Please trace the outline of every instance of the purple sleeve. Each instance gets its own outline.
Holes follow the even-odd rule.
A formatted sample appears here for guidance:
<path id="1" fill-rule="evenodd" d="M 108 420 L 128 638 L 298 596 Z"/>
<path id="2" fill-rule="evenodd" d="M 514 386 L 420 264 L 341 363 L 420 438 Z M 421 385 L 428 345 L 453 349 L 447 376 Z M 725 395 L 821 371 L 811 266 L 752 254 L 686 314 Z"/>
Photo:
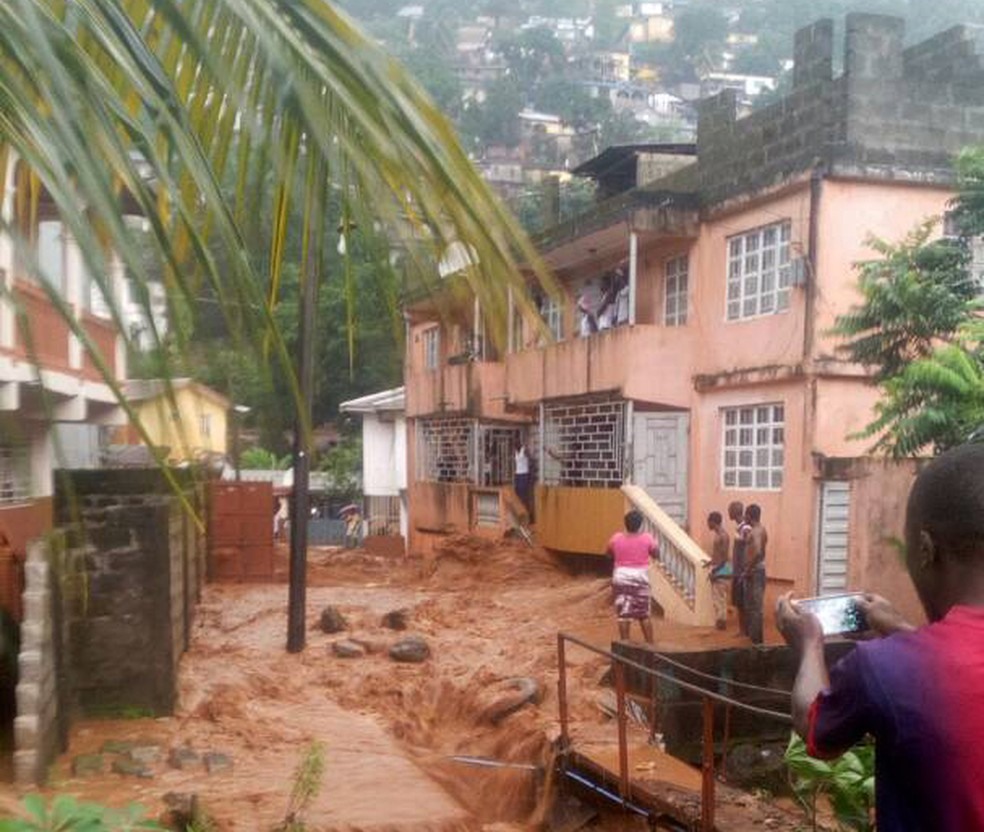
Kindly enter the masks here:
<path id="1" fill-rule="evenodd" d="M 811 756 L 822 758 L 836 757 L 858 742 L 873 728 L 871 702 L 865 679 L 863 651 L 857 646 L 852 652 L 837 662 L 831 670 L 829 687 L 818 694 L 809 711 L 809 727 L 807 739 L 807 750 Z"/>

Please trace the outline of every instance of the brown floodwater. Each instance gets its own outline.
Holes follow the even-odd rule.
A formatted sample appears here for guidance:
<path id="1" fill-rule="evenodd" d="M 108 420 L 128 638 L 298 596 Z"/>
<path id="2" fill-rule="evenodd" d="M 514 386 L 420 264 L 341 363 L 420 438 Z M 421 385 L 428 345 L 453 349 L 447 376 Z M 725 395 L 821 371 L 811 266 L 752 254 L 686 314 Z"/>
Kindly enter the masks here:
<path id="1" fill-rule="evenodd" d="M 325 771 L 320 791 L 303 816 L 309 830 L 521 830 L 540 826 L 550 785 L 543 773 L 468 765 L 451 758 L 462 754 L 549 769 L 552 741 L 557 737 L 556 633 L 562 629 L 603 645 L 615 637 L 607 578 L 569 573 L 550 556 L 517 543 L 456 537 L 431 561 L 389 559 L 364 553 L 312 548 L 309 559 L 307 648 L 297 656 L 285 653 L 287 585 L 208 585 L 197 613 L 191 650 L 181 660 L 179 706 L 174 716 L 155 719 L 81 721 L 73 727 L 69 750 L 53 766 L 49 789 L 117 806 L 137 801 L 157 816 L 167 792 L 195 792 L 220 830 L 271 830 L 284 819 L 295 769 L 313 740 L 325 744 Z M 111 773 L 72 777 L 72 757 L 99 750 L 107 740 L 133 740 L 167 749 L 182 747 L 227 754 L 234 760 L 231 770 L 211 774 L 155 763 L 153 778 L 142 779 Z M 593 739 L 614 738 L 614 725 L 603 709 L 605 693 L 598 683 L 606 668 L 603 659 L 575 649 L 568 658 L 573 730 Z M 360 659 L 334 657 L 330 644 L 345 635 L 324 635 L 318 625 L 321 610 L 330 603 L 348 619 L 348 636 L 360 639 L 371 651 Z M 698 648 L 739 643 L 736 637 L 715 632 L 657 624 L 657 639 L 666 646 Z M 398 664 L 387 657 L 388 646 L 409 632 L 426 638 L 433 654 L 423 664 Z M 498 719 L 516 676 L 535 679 L 543 692 L 539 701 Z M 390 631 L 380 624 L 385 612 L 408 609 L 407 633 Z M 14 809 L 20 790 L 0 785 L 0 811 Z M 601 819 L 602 828 L 629 828 L 624 817 Z"/>

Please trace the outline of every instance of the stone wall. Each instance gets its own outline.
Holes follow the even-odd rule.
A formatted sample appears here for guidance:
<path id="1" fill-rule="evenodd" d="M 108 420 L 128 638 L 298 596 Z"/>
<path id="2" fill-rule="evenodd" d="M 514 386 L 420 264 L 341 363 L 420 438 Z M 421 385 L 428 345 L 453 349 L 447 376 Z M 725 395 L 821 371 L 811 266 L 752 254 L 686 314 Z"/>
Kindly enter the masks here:
<path id="1" fill-rule="evenodd" d="M 64 545 L 33 543 L 28 563 L 15 732 L 17 778 L 21 782 L 39 781 L 52 755 L 65 746 L 69 722 L 75 715 L 102 715 L 126 712 L 172 713 L 175 702 L 178 663 L 189 642 L 194 610 L 205 574 L 205 548 L 196 517 L 189 513 L 161 472 L 137 470 L 70 471 L 60 478 L 55 501 L 56 520 L 63 533 Z M 190 473 L 180 472 L 180 486 L 199 518 L 203 516 L 200 492 Z"/>
<path id="2" fill-rule="evenodd" d="M 742 119 L 736 119 L 736 98 L 731 90 L 701 101 L 698 107 L 698 187 L 704 207 L 773 186 L 814 168 L 837 175 L 948 183 L 953 181 L 952 156 L 967 145 L 984 142 L 984 40 L 978 27 L 955 27 L 908 49 L 904 49 L 904 22 L 898 17 L 851 13 L 846 20 L 843 75 L 833 78 L 834 48 L 832 20 L 821 20 L 797 32 L 794 47 L 794 81 L 792 90 L 778 101 Z"/>
<path id="3" fill-rule="evenodd" d="M 48 553 L 48 543 L 39 539 L 28 544 L 25 568 L 24 616 L 22 620 L 16 694 L 17 715 L 14 721 L 14 739 L 15 743 L 14 766 L 15 779 L 20 783 L 43 782 L 47 766 L 61 748 L 63 739 L 58 721 L 58 704 L 56 680 L 56 649 L 52 611 L 53 585 Z"/>

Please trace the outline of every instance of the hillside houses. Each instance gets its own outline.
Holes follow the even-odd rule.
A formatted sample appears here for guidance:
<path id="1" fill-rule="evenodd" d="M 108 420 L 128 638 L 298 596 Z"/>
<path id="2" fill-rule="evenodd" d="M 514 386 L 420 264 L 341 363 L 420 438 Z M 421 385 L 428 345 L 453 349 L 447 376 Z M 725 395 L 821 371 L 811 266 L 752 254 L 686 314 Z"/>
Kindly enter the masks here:
<path id="1" fill-rule="evenodd" d="M 736 500 L 760 505 L 771 537 L 766 563 L 771 593 L 786 589 L 812 594 L 863 585 L 891 596 L 918 615 L 918 606 L 887 538 L 898 533 L 913 466 L 893 466 L 867 456 L 867 444 L 851 437 L 871 419 L 877 392 L 864 368 L 845 363 L 830 332 L 834 319 L 857 301 L 855 263 L 874 256 L 865 243 L 869 235 L 896 241 L 929 217 L 942 218 L 955 189 L 952 158 L 965 145 L 984 142 L 984 62 L 971 33 L 959 26 L 906 50 L 902 20 L 878 15 L 848 15 L 842 73 L 834 75 L 833 21 L 822 20 L 796 33 L 793 88 L 777 102 L 739 119 L 734 89 L 699 102 L 696 145 L 614 147 L 579 171 L 598 180 L 600 200 L 589 212 L 540 234 L 537 247 L 563 288 L 558 295 L 534 295 L 540 321 L 529 319 L 518 304 L 509 311 L 505 348 L 464 363 L 447 364 L 455 342 L 484 327 L 471 303 L 451 324 L 428 302 L 410 303 L 405 385 L 409 440 L 409 547 L 425 553 L 449 532 L 507 528 L 515 519 L 509 448 L 522 438 L 538 458 L 534 520 L 537 542 L 558 552 L 597 557 L 628 506 L 638 507 L 662 542 L 663 559 L 654 573 L 654 589 L 669 616 L 694 623 L 711 623 L 701 544 L 705 517 Z"/>

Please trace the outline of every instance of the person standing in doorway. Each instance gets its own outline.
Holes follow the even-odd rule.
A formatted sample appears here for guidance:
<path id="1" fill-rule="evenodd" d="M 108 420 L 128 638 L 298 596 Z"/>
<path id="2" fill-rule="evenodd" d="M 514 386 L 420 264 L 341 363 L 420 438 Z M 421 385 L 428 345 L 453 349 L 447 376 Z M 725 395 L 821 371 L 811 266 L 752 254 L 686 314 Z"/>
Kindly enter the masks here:
<path id="1" fill-rule="evenodd" d="M 745 514 L 746 523 L 749 528 L 745 550 L 745 564 L 742 574 L 743 592 L 743 602 L 745 610 L 746 633 L 756 645 L 763 643 L 763 606 L 766 580 L 765 561 L 768 534 L 761 522 L 761 509 L 757 504 L 747 506 Z"/>
<path id="2" fill-rule="evenodd" d="M 708 527 L 712 534 L 711 555 L 709 579 L 712 583 L 712 594 L 715 612 L 715 625 L 718 630 L 726 630 L 727 622 L 728 600 L 729 588 L 731 583 L 732 569 L 729 558 L 730 538 L 723 526 L 723 519 L 720 513 L 715 511 L 710 513 L 708 517 Z"/>
<path id="3" fill-rule="evenodd" d="M 734 577 L 732 584 L 732 602 L 738 611 L 739 635 L 747 635 L 747 624 L 745 616 L 742 575 L 744 571 L 747 540 L 750 529 L 745 520 L 744 505 L 739 501 L 732 501 L 728 507 L 728 517 L 736 526 L 732 555 L 732 569 Z"/>
<path id="4" fill-rule="evenodd" d="M 625 532 L 616 532 L 608 542 L 607 552 L 613 559 L 612 589 L 620 639 L 626 642 L 629 638 L 631 621 L 638 621 L 647 644 L 654 644 L 651 616 L 651 591 L 648 572 L 650 561 L 658 557 L 659 549 L 655 539 L 648 533 L 642 531 L 643 517 L 639 511 L 631 510 L 624 517 Z"/>
<path id="5" fill-rule="evenodd" d="M 528 518 L 532 521 L 532 482 L 531 459 L 526 446 L 522 439 L 516 439 L 514 451 L 514 490 L 525 508 Z"/>

